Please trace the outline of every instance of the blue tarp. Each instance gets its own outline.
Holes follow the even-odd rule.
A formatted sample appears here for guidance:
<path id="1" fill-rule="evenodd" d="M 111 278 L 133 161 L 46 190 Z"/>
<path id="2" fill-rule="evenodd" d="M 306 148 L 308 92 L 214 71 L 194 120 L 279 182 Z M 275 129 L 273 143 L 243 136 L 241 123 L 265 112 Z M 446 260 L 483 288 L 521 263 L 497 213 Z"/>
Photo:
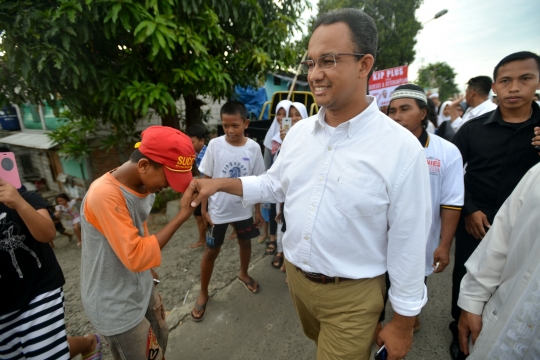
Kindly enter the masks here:
<path id="1" fill-rule="evenodd" d="M 234 98 L 242 103 L 247 107 L 248 113 L 252 113 L 258 120 L 261 111 L 264 104 L 267 100 L 267 96 L 264 87 L 257 89 L 250 87 L 245 88 L 238 85 L 235 88 L 235 94 Z M 268 119 L 268 111 L 267 110 L 262 119 Z"/>

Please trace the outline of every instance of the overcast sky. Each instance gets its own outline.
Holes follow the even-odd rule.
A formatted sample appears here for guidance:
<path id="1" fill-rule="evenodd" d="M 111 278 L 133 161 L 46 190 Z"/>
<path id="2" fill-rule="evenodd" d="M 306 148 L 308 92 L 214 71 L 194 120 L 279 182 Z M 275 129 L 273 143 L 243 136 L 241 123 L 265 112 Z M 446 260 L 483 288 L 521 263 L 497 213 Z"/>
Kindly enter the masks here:
<path id="1" fill-rule="evenodd" d="M 417 34 L 416 55 L 415 61 L 409 65 L 409 80 L 416 80 L 418 68 L 433 62 L 443 61 L 448 63 L 457 72 L 456 83 L 463 92 L 466 83 L 471 77 L 482 75 L 492 76 L 494 66 L 505 56 L 517 51 L 527 50 L 540 54 L 540 0 L 425 0 L 416 13 L 417 20 L 424 23 L 433 17 L 440 10 L 447 9 L 448 13 L 440 18 L 431 21 Z M 313 14 L 317 11 L 317 0 L 309 0 L 313 5 Z"/>

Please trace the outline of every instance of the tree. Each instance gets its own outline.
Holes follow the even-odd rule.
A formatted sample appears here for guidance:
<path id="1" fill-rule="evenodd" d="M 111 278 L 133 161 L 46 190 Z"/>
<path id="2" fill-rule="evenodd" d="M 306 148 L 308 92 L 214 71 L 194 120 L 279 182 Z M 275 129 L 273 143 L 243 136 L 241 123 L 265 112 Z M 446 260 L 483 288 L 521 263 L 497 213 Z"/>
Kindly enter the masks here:
<path id="1" fill-rule="evenodd" d="M 456 74 L 453 68 L 444 62 L 438 62 L 433 64 L 429 64 L 420 68 L 418 72 L 418 77 L 415 83 L 424 88 L 439 88 L 439 98 L 443 101 L 449 98 L 453 97 L 453 95 L 459 92 L 458 88 L 455 82 L 455 78 Z"/>
<path id="2" fill-rule="evenodd" d="M 186 104 L 185 121 L 187 126 L 202 121 L 202 96 L 218 99 L 231 95 L 234 85 L 255 85 L 258 79 L 268 71 L 295 61 L 294 48 L 289 45 L 292 29 L 298 28 L 297 21 L 304 8 L 303 0 L 37 0 L 3 1 L 0 5 L 0 25 L 3 55 L 0 59 L 0 92 L 4 101 L 40 103 L 46 99 L 56 110 L 60 100 L 69 107 L 74 119 L 96 122 L 108 128 L 109 135 L 102 140 L 109 146 L 121 146 L 134 131 L 137 119 L 146 116 L 151 109 L 161 116 L 163 124 L 178 128 L 180 117 L 175 102 L 182 97 Z M 71 131 L 77 131 L 77 125 Z"/>
<path id="3" fill-rule="evenodd" d="M 423 0 L 319 0 L 318 5 L 318 15 L 334 9 L 345 8 L 355 8 L 360 9 L 369 15 L 375 20 L 378 32 L 378 48 L 374 66 L 374 70 L 379 70 L 408 64 L 413 62 L 416 53 L 414 49 L 416 42 L 415 38 L 417 33 L 422 27 L 415 17 L 415 12 L 419 7 Z M 309 35 L 301 40 L 298 45 L 298 52 L 303 53 L 307 47 L 309 40 Z M 310 22 L 310 33 L 312 32 L 313 26 L 316 19 L 312 18 Z"/>

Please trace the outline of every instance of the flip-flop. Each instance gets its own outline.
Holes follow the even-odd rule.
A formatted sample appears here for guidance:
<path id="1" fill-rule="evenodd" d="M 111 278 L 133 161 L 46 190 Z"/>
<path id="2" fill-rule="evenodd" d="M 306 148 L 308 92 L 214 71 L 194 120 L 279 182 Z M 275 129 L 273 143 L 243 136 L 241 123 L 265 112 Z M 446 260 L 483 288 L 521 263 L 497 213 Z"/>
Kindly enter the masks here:
<path id="1" fill-rule="evenodd" d="M 255 291 L 250 290 L 248 286 L 250 286 L 253 288 L 255 284 L 255 282 L 250 276 L 251 281 L 247 282 L 245 282 L 238 277 L 237 276 L 237 280 L 246 288 L 246 290 L 252 294 L 254 294 L 258 293 L 260 289 L 260 286 L 257 282 L 257 287 Z"/>
<path id="2" fill-rule="evenodd" d="M 201 310 L 204 310 L 202 316 L 198 317 L 194 317 L 193 314 L 193 308 L 191 311 L 190 316 L 191 314 L 191 319 L 195 322 L 200 322 L 204 319 L 207 312 L 206 307 L 207 306 L 210 299 L 209 297 L 204 305 L 199 305 L 197 301 L 198 300 L 196 300 L 194 308 L 196 311 L 200 313 Z"/>
<path id="3" fill-rule="evenodd" d="M 272 260 L 271 262 L 271 266 L 276 269 L 280 269 L 282 267 L 283 263 L 283 256 L 275 255 Z M 278 263 L 278 265 L 275 265 L 275 263 Z"/>
<path id="4" fill-rule="evenodd" d="M 81 355 L 81 359 L 84 360 L 102 360 L 103 358 L 101 352 L 101 339 L 98 333 L 93 335 L 96 337 L 97 342 L 96 347 L 93 352 L 90 353 L 85 355 Z"/>

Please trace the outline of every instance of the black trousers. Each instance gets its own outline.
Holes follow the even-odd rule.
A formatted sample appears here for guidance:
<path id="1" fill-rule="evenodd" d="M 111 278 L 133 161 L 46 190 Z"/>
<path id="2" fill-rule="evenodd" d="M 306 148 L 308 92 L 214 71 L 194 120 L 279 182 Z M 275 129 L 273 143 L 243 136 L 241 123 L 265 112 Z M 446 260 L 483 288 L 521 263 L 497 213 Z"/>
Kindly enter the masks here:
<path id="1" fill-rule="evenodd" d="M 465 225 L 464 216 L 461 216 L 455 234 L 455 260 L 452 278 L 452 301 L 451 305 L 452 317 L 457 321 L 459 318 L 461 311 L 457 304 L 458 299 L 459 297 L 460 285 L 463 278 L 467 272 L 465 266 L 466 262 L 476 249 L 481 241 L 476 239 L 465 231 Z M 493 218 L 492 212 L 489 213 L 485 212 L 490 223 L 492 222 Z"/>
<path id="2" fill-rule="evenodd" d="M 270 209 L 269 229 L 269 231 L 270 235 L 274 235 L 273 236 L 277 234 L 277 223 L 275 219 L 277 214 L 276 204 L 271 204 Z"/>

